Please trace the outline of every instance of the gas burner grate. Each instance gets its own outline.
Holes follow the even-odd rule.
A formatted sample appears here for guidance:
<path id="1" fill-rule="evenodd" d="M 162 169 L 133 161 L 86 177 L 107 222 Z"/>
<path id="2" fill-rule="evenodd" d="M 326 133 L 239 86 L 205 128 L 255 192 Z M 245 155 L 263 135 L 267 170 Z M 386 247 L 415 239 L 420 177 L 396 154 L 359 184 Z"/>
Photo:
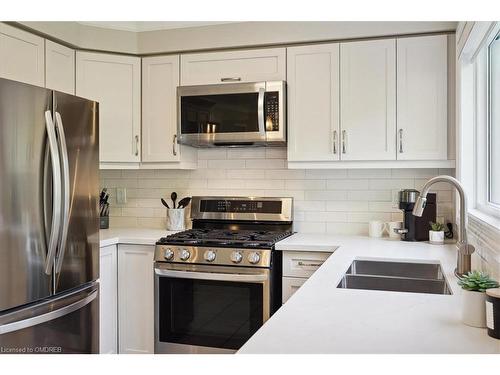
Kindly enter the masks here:
<path id="1" fill-rule="evenodd" d="M 165 244 L 176 244 L 214 246 L 232 246 L 258 248 L 268 248 L 273 246 L 277 242 L 291 235 L 291 232 L 239 230 L 235 231 L 216 229 L 191 229 L 185 231 L 173 234 L 163 238 L 158 242 Z"/>

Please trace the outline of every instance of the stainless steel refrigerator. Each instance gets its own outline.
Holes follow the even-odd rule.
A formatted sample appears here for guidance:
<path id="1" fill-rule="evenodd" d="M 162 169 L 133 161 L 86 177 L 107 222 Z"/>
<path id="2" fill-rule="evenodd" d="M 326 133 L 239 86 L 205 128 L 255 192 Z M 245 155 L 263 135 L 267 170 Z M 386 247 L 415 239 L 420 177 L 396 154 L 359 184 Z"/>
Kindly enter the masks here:
<path id="1" fill-rule="evenodd" d="M 99 289 L 98 152 L 98 103 L 75 96 L 0 78 L 0 353 L 97 353 L 99 349 Z"/>

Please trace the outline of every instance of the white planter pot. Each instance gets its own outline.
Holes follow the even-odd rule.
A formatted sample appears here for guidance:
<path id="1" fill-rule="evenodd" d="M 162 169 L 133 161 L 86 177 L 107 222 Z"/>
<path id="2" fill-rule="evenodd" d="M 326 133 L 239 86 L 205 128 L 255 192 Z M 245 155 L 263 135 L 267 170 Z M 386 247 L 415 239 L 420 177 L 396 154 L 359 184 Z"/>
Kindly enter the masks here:
<path id="1" fill-rule="evenodd" d="M 444 231 L 434 231 L 430 230 L 429 233 L 429 242 L 432 244 L 444 244 Z"/>
<path id="2" fill-rule="evenodd" d="M 486 293 L 482 292 L 462 290 L 462 320 L 464 324 L 474 327 L 482 328 L 486 327 L 486 314 L 485 307 L 486 297 Z"/>

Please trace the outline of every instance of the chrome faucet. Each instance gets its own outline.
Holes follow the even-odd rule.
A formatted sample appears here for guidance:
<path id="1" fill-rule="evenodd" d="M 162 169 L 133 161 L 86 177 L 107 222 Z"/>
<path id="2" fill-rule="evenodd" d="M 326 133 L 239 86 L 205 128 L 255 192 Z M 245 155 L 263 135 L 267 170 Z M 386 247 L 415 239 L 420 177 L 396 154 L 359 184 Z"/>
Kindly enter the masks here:
<path id="1" fill-rule="evenodd" d="M 475 248 L 467 242 L 466 223 L 467 214 L 466 207 L 466 197 L 463 187 L 458 180 L 450 176 L 444 175 L 439 175 L 428 180 L 422 189 L 422 191 L 417 199 L 413 209 L 413 215 L 421 217 L 426 204 L 427 198 L 426 198 L 430 188 L 435 182 L 448 182 L 456 188 L 459 194 L 460 200 L 460 217 L 458 239 L 456 244 L 458 252 L 457 263 L 457 267 L 454 273 L 458 276 L 462 276 L 471 270 L 471 255 L 475 250 Z"/>

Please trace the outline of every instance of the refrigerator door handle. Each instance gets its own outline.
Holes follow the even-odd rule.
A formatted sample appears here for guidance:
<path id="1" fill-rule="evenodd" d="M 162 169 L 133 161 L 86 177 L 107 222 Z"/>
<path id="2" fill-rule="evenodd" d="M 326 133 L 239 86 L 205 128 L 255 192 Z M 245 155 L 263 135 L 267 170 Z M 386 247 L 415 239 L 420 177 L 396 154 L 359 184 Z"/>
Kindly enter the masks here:
<path id="1" fill-rule="evenodd" d="M 55 121 L 60 149 L 61 160 L 62 180 L 62 226 L 60 234 L 59 249 L 56 260 L 56 267 L 55 272 L 60 273 L 62 267 L 66 246 L 69 222 L 70 204 L 70 186 L 69 165 L 68 152 L 62 119 L 60 113 L 55 112 Z"/>
<path id="2" fill-rule="evenodd" d="M 52 173 L 53 181 L 52 185 L 53 195 L 52 204 L 53 208 L 52 221 L 49 237 L 47 255 L 45 265 L 45 274 L 51 275 L 58 244 L 61 214 L 61 176 L 60 159 L 54 123 L 53 123 L 51 111 L 45 111 L 45 120 L 52 166 Z"/>
<path id="3" fill-rule="evenodd" d="M 45 311 L 36 316 L 4 324 L 0 324 L 0 335 L 16 331 L 34 326 L 40 324 L 48 322 L 69 314 L 82 308 L 94 300 L 97 296 L 99 290 L 94 290 L 90 294 L 86 294 L 83 298 L 72 302 L 54 310 L 52 310 L 54 304 L 50 303 L 46 304 Z"/>

